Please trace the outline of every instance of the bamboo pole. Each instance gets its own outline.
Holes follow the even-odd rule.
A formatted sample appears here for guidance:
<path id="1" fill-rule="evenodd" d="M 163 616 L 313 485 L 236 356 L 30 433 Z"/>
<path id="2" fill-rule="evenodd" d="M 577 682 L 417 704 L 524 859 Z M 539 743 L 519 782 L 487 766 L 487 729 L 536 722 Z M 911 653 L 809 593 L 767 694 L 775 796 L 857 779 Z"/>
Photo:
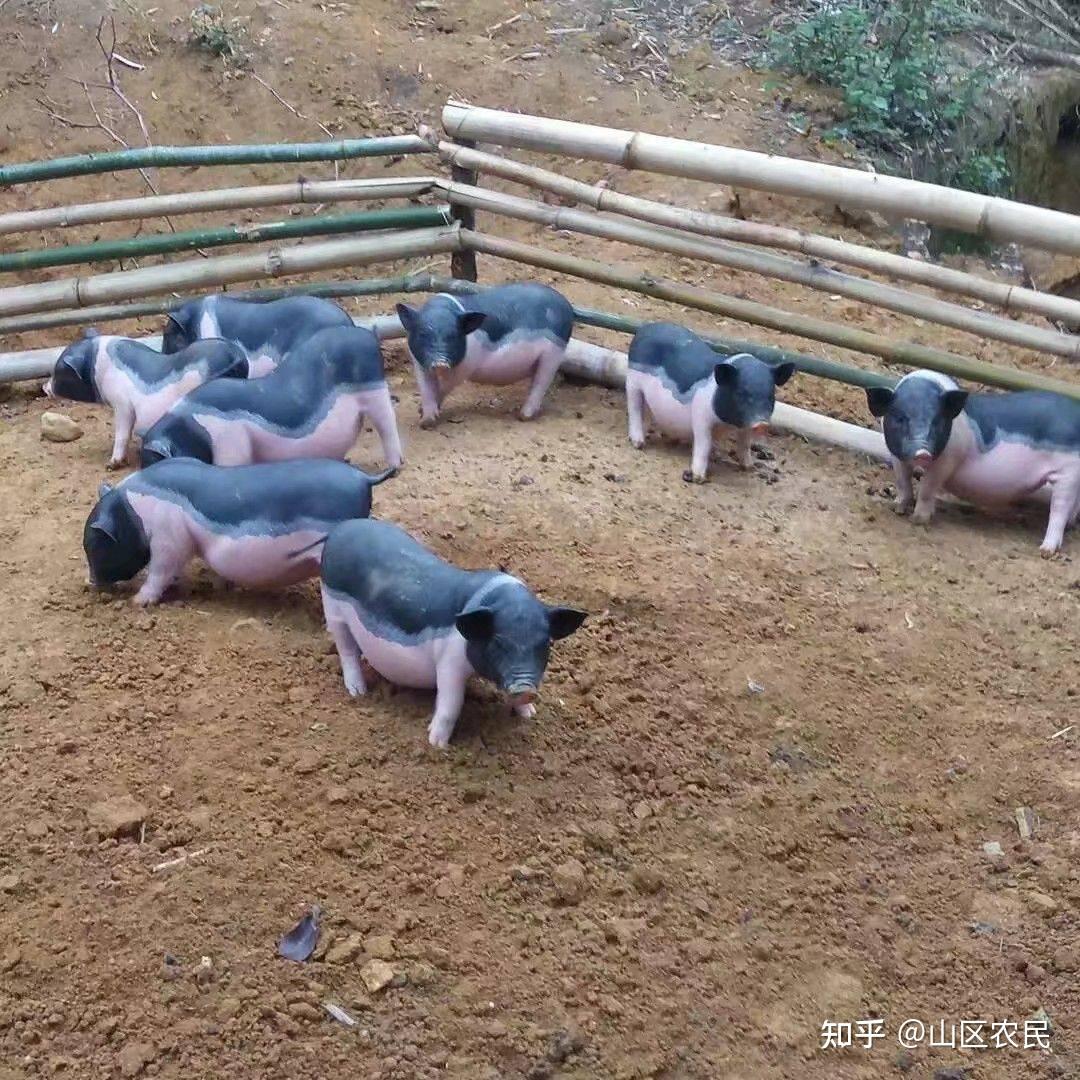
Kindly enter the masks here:
<path id="1" fill-rule="evenodd" d="M 267 277 L 276 277 L 453 251 L 461 244 L 457 225 L 441 228 L 420 230 L 273 248 L 260 252 L 187 261 L 160 266 L 0 289 L 0 316 L 86 306 L 124 299 L 134 299 L 176 290 L 196 290 Z"/>
<path id="2" fill-rule="evenodd" d="M 12 352 L 0 354 L 0 383 L 46 378 L 52 374 L 57 359 L 67 346 L 65 345 Z M 369 329 L 381 340 L 404 336 L 404 331 L 397 315 L 385 316 L 364 316 L 352 318 L 355 325 Z M 162 335 L 156 334 L 133 339 L 156 350 L 160 350 L 162 343 Z"/>
<path id="3" fill-rule="evenodd" d="M 395 156 L 430 152 L 431 148 L 415 134 L 375 138 L 342 140 L 330 142 L 287 144 L 196 146 L 154 146 L 99 153 L 90 153 L 42 161 L 18 163 L 0 166 L 0 186 L 144 168 L 242 165 L 334 161 L 380 156 Z"/>
<path id="4" fill-rule="evenodd" d="M 291 296 L 304 295 L 330 299 L 414 292 L 454 292 L 469 293 L 478 291 L 479 285 L 427 273 L 420 273 L 394 278 L 380 278 L 350 281 L 297 284 L 273 289 L 235 290 L 223 294 L 233 299 L 255 302 L 263 302 Z M 94 325 L 105 322 L 140 318 L 168 313 L 191 297 L 173 297 L 140 303 L 98 306 L 0 319 L 0 336 L 72 325 Z"/>
<path id="5" fill-rule="evenodd" d="M 143 236 L 135 238 L 0 254 L 0 273 L 69 265 L 75 265 L 216 247 L 304 237 L 430 227 L 450 224 L 449 206 L 436 207 L 415 207 L 300 218 L 245 226 L 228 226 Z"/>
<path id="6" fill-rule="evenodd" d="M 613 265 L 582 259 L 477 232 L 462 232 L 461 241 L 479 252 L 602 283 L 776 330 L 825 342 L 851 350 L 875 355 L 893 363 L 939 371 L 961 378 L 1009 389 L 1044 389 L 1080 399 L 1080 384 L 1071 384 L 1039 374 L 999 366 L 909 342 L 895 342 L 867 332 L 796 315 L 758 303 L 736 299 L 723 294 L 667 280 L 617 264 Z"/>
<path id="7" fill-rule="evenodd" d="M 230 298 L 260 302 L 295 295 L 341 298 L 415 292 L 442 292 L 460 295 L 471 295 L 489 288 L 469 281 L 427 273 L 401 277 L 295 285 L 283 288 L 228 292 Z M 860 387 L 895 385 L 896 379 L 881 372 L 853 366 L 752 341 L 723 337 L 698 331 L 699 336 L 725 356 L 747 351 L 770 363 L 792 362 L 805 373 Z M 10 334 L 76 324 L 91 325 L 101 322 L 164 314 L 189 298 L 172 298 L 145 303 L 93 307 L 0 320 L 0 334 Z M 647 321 L 576 306 L 572 307 L 577 323 L 634 335 Z M 5 355 L 0 354 L 0 369 Z"/>
<path id="8" fill-rule="evenodd" d="M 718 239 L 799 252 L 807 257 L 843 263 L 878 274 L 973 297 L 1009 311 L 1029 313 L 1067 322 L 1080 323 L 1080 301 L 987 279 L 969 273 L 797 229 L 741 220 L 698 210 L 691 210 L 621 193 L 517 161 L 444 141 L 438 143 L 439 153 L 446 161 L 567 198 L 601 211 L 609 210 L 658 225 L 673 227 Z"/>
<path id="9" fill-rule="evenodd" d="M 358 179 L 331 181 L 310 181 L 302 179 L 288 183 L 150 196 L 15 212 L 0 215 L 0 236 L 24 232 L 147 218 L 296 204 L 315 204 L 367 200 L 416 197 L 430 192 L 438 179 L 434 177 L 404 177 L 385 179 Z"/>
<path id="10" fill-rule="evenodd" d="M 657 250 L 783 280 L 818 290 L 843 296 L 988 338 L 1073 359 L 1080 359 L 1080 337 L 1017 322 L 890 286 L 834 271 L 820 265 L 807 265 L 767 252 L 738 248 L 712 240 L 697 238 L 680 231 L 632 222 L 591 212 L 555 207 L 495 191 L 444 182 L 441 187 L 452 204 L 463 203 L 488 212 Z M 820 323 L 828 331 L 834 324 Z"/>
<path id="11" fill-rule="evenodd" d="M 917 181 L 692 141 L 450 103 L 443 108 L 442 125 L 450 137 L 607 162 L 625 167 L 836 203 L 924 221 L 1000 241 L 1009 241 L 1080 256 L 1080 216 Z"/>

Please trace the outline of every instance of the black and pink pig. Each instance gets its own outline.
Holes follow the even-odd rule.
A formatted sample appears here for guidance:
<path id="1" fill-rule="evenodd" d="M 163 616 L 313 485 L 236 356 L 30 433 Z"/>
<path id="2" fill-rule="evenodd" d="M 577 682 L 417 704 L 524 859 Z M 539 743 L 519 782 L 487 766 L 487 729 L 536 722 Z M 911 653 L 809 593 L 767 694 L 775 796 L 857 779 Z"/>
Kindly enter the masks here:
<path id="1" fill-rule="evenodd" d="M 245 351 L 235 343 L 218 339 L 200 340 L 170 355 L 164 355 L 137 341 L 117 336 L 101 335 L 89 329 L 80 340 L 65 348 L 56 361 L 53 374 L 43 388 L 48 396 L 84 402 L 108 404 L 113 409 L 114 441 L 109 466 L 116 469 L 124 464 L 132 435 L 141 438 L 183 395 L 216 378 L 246 379 L 250 374 Z"/>

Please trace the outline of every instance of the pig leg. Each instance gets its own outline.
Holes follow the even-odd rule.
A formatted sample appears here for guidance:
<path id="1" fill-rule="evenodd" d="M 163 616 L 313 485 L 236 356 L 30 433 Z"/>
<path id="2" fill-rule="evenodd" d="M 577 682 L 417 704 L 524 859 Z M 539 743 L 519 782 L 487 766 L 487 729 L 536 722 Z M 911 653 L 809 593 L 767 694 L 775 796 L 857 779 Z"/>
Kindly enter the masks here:
<path id="1" fill-rule="evenodd" d="M 384 458 L 388 466 L 398 469 L 403 463 L 403 454 L 394 411 L 389 389 L 385 387 L 377 395 L 376 399 L 369 407 L 368 416 L 377 432 L 382 446 Z"/>
<path id="2" fill-rule="evenodd" d="M 1065 530 L 1074 514 L 1080 497 L 1080 471 L 1076 475 L 1057 478 L 1052 487 L 1050 512 L 1046 534 L 1040 549 L 1044 557 L 1050 557 L 1060 549 L 1064 540 Z"/>
<path id="3" fill-rule="evenodd" d="M 915 495 L 913 481 L 914 470 L 911 464 L 894 458 L 892 462 L 897 491 L 897 496 L 893 506 L 894 511 L 899 515 L 904 516 L 911 513 L 915 505 Z"/>
<path id="4" fill-rule="evenodd" d="M 470 669 L 463 656 L 447 656 L 436 666 L 436 699 L 435 710 L 428 728 L 430 746 L 441 748 L 447 747 L 463 706 L 467 681 Z"/>
<path id="5" fill-rule="evenodd" d="M 111 458 L 109 464 L 110 469 L 122 468 L 126 463 L 128 448 L 135 424 L 135 409 L 119 407 L 114 410 L 114 440 Z"/>
<path id="6" fill-rule="evenodd" d="M 327 626 L 337 648 L 345 687 L 350 696 L 360 696 L 365 694 L 367 690 L 362 667 L 360 650 L 350 629 L 342 620 L 333 619 L 327 614 Z"/>
<path id="7" fill-rule="evenodd" d="M 701 484 L 707 481 L 709 459 L 713 442 L 713 418 L 703 409 L 694 413 L 692 420 L 692 456 L 691 469 L 683 473 L 683 481 Z"/>
<path id="8" fill-rule="evenodd" d="M 561 365 L 565 349 L 550 342 L 541 348 L 528 395 L 519 415 L 522 420 L 531 420 L 539 413 L 546 395 Z"/>
<path id="9" fill-rule="evenodd" d="M 750 470 L 752 466 L 751 451 L 753 434 L 749 429 L 741 429 L 736 432 L 736 460 L 739 467 L 745 470 Z"/>
<path id="10" fill-rule="evenodd" d="M 160 534 L 150 537 L 150 558 L 146 580 L 132 601 L 138 606 L 143 607 L 158 603 L 168 588 L 178 579 L 186 565 L 195 554 L 195 549 L 188 536 L 179 537 L 174 535 L 164 540 Z"/>
<path id="11" fill-rule="evenodd" d="M 425 370 L 414 359 L 414 366 L 421 402 L 421 427 L 426 429 L 434 427 L 439 417 L 441 402 L 441 394 L 435 377 Z"/>
<path id="12" fill-rule="evenodd" d="M 645 444 L 644 409 L 645 403 L 644 391 L 635 379 L 627 383 L 626 392 L 629 440 L 634 448 L 640 450 L 644 448 Z"/>
<path id="13" fill-rule="evenodd" d="M 911 517 L 913 523 L 922 526 L 929 525 L 934 514 L 937 497 L 944 488 L 952 471 L 940 467 L 945 462 L 939 461 L 936 467 L 931 467 L 924 472 L 919 488 L 914 510 Z"/>

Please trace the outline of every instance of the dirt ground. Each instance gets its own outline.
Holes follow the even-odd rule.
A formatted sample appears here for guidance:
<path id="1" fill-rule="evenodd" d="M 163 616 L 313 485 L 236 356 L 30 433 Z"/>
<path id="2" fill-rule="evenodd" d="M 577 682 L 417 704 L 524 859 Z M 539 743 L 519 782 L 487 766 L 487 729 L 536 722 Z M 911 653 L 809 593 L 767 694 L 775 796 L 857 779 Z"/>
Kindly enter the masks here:
<path id="1" fill-rule="evenodd" d="M 1039 559 L 1040 514 L 997 519 L 951 507 L 925 533 L 890 513 L 888 473 L 842 453 L 775 436 L 748 475 L 719 452 L 709 486 L 682 483 L 687 451 L 653 442 L 640 454 L 626 443 L 623 397 L 609 389 L 561 384 L 535 425 L 512 418 L 521 392 L 458 392 L 436 432 L 419 431 L 414 388 L 399 349 L 387 349 L 409 467 L 376 493 L 376 509 L 464 566 L 506 566 L 547 598 L 590 610 L 584 630 L 555 648 L 537 723 L 514 721 L 492 691 L 476 686 L 449 753 L 426 748 L 430 696 L 381 687 L 360 701 L 346 697 L 312 583 L 269 595 L 227 591 L 200 570 L 178 601 L 145 612 L 85 589 L 80 531 L 104 474 L 111 424 L 100 408 L 63 403 L 86 435 L 66 446 L 40 442 L 38 387 L 23 383 L 0 407 L 0 570 L 0 1076 L 620 1078 L 871 1080 L 892 1075 L 1000 1080 L 1077 1076 L 1080 733 L 1079 535 L 1055 562 Z M 593 16 L 593 5 L 444 1 L 436 11 L 384 0 L 314 4 L 277 0 L 238 4 L 255 72 L 289 104 L 184 45 L 191 0 L 118 7 L 119 51 L 146 69 L 120 71 L 155 143 L 320 139 L 316 121 L 351 136 L 409 130 L 451 97 L 816 157 L 827 153 L 787 123 L 783 94 L 741 68 L 700 69 L 693 98 L 625 72 L 631 45 L 618 28 L 552 36 Z M 94 123 L 80 80 L 101 82 L 97 2 L 4 3 L 3 160 L 18 161 L 116 145 Z M 773 282 L 483 219 L 480 226 L 987 359 L 1049 369 L 1049 361 Z M 1050 1017 L 1052 1050 L 898 1046 L 901 1022 L 1018 1021 L 1042 1010 Z M 810 349 L 802 342 L 568 280 L 558 284 L 579 303 Z M 889 234 L 871 221 L 860 235 L 826 208 L 743 194 L 749 216 L 885 243 Z M 3 191 L 2 210 L 146 191 L 133 174 Z M 577 165 L 573 174 L 690 205 L 725 208 L 730 191 Z M 277 959 L 275 941 L 314 902 L 325 910 L 322 945 L 306 966 Z M 861 393 L 800 377 L 781 396 L 865 424 Z M 871 1048 L 821 1049 L 822 1023 L 883 1019 L 886 1037 Z M 287 169 L 155 174 L 162 191 L 287 177 Z M 136 118 L 106 90 L 89 86 L 104 124 L 138 145 Z M 142 827 L 112 838 L 99 804 L 127 796 Z M 132 233 L 130 225 L 34 237 L 32 246 Z M 372 958 L 391 965 L 393 984 L 372 994 L 363 981 Z M 1019 840 L 1015 808 L 1034 811 L 1035 840 Z M 529 276 L 489 258 L 482 280 Z M 9 339 L 4 348 L 58 343 L 56 332 Z M 355 459 L 373 468 L 378 443 L 366 433 Z M 357 1018 L 349 1029 L 323 1013 L 328 1000 Z M 347 176 L 388 174 L 379 162 L 345 167 Z M 391 170 L 401 176 L 435 167 L 406 159 Z"/>

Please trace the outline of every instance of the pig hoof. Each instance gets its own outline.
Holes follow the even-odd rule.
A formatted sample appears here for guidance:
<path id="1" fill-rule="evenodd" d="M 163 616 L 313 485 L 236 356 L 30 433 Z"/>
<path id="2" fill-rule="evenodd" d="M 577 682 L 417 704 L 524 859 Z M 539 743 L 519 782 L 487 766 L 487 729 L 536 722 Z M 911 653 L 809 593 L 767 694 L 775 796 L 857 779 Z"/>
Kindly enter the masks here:
<path id="1" fill-rule="evenodd" d="M 525 720 L 530 720 L 534 719 L 537 713 L 537 708 L 535 704 L 530 703 L 522 705 L 515 706 L 514 710 L 517 716 Z"/>
<path id="2" fill-rule="evenodd" d="M 1040 547 L 1040 554 L 1043 559 L 1053 559 L 1059 556 L 1059 548 L 1056 546 L 1050 546 L 1045 544 Z"/>
<path id="3" fill-rule="evenodd" d="M 916 510 L 911 516 L 911 520 L 914 525 L 925 528 L 930 526 L 932 515 L 928 513 L 921 513 Z"/>
<path id="4" fill-rule="evenodd" d="M 702 475 L 700 476 L 696 474 L 691 470 L 685 470 L 682 475 L 682 479 L 687 483 L 700 484 L 705 484 L 707 480 L 706 476 Z"/>
<path id="5" fill-rule="evenodd" d="M 438 416 L 424 416 L 421 420 L 420 425 L 422 429 L 429 430 L 435 427 L 438 421 Z"/>
<path id="6" fill-rule="evenodd" d="M 630 439 L 632 447 L 638 450 L 643 450 L 645 446 L 645 439 L 639 440 Z"/>
<path id="7" fill-rule="evenodd" d="M 914 503 L 909 501 L 901 501 L 897 500 L 892 505 L 893 512 L 900 516 L 907 516 L 912 513 L 914 507 Z"/>
<path id="8" fill-rule="evenodd" d="M 353 679 L 345 678 L 344 683 L 347 693 L 352 697 L 362 696 L 366 694 L 366 686 L 362 678 L 358 679 Z"/>
<path id="9" fill-rule="evenodd" d="M 160 598 L 152 595 L 145 595 L 140 592 L 133 597 L 132 602 L 135 606 L 142 608 L 154 605 L 158 602 Z"/>
<path id="10" fill-rule="evenodd" d="M 126 465 L 126 459 L 110 459 L 107 466 L 108 470 L 113 471 L 124 468 Z"/>
<path id="11" fill-rule="evenodd" d="M 534 420 L 538 413 L 533 412 L 531 413 L 521 409 L 518 414 L 518 419 L 523 422 L 528 422 Z"/>
<path id="12" fill-rule="evenodd" d="M 430 745 L 435 748 L 444 750 L 448 748 L 450 739 L 448 734 L 439 731 L 429 730 L 429 736 L 428 740 Z"/>

